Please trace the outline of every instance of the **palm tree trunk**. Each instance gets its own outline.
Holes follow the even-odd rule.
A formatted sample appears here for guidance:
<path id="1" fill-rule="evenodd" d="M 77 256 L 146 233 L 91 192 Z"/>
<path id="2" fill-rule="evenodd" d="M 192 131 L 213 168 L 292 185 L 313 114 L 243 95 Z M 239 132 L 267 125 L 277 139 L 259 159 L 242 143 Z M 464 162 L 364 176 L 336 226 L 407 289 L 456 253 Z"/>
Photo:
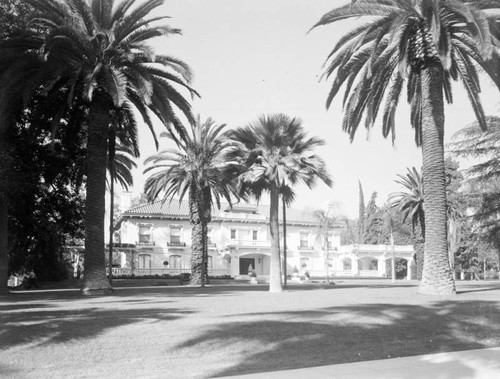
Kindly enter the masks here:
<path id="1" fill-rule="evenodd" d="M 87 150 L 87 192 L 85 214 L 86 233 L 85 238 L 84 273 L 84 280 L 82 294 L 93 295 L 110 294 L 112 288 L 106 276 L 105 265 L 105 248 L 104 229 L 105 207 L 105 190 L 107 159 L 107 146 L 108 128 L 110 119 L 109 110 L 109 102 L 97 93 L 90 105 Z"/>
<path id="2" fill-rule="evenodd" d="M 9 292 L 7 285 L 8 279 L 8 264 L 9 260 L 8 247 L 8 202 L 6 190 L 7 182 L 5 179 L 8 169 L 10 160 L 8 158 L 6 138 L 6 134 L 4 131 L 0 131 L 0 174 L 2 179 L 0 185 L 0 294 L 8 294 Z"/>
<path id="3" fill-rule="evenodd" d="M 456 294 L 455 285 L 449 263 L 448 255 L 447 232 L 446 193 L 444 157 L 444 114 L 442 80 L 441 68 L 436 64 L 432 64 L 422 71 L 422 133 L 423 179 L 426 226 L 424 248 L 424 264 L 421 283 L 418 291 L 423 294 L 440 295 Z"/>
<path id="4" fill-rule="evenodd" d="M 287 283 L 287 242 L 286 237 L 287 233 L 286 216 L 286 206 L 284 196 L 282 196 L 283 216 L 283 269 L 283 284 L 286 289 Z"/>
<path id="5" fill-rule="evenodd" d="M 109 233 L 108 259 L 109 263 L 108 265 L 109 271 L 108 273 L 110 285 L 112 285 L 112 278 L 113 274 L 112 271 L 113 251 L 114 211 L 114 190 L 115 170 L 114 165 L 115 161 L 116 143 L 116 134 L 114 128 L 111 128 L 109 135 L 108 148 L 108 159 L 110 175 L 110 200 Z"/>
<path id="6" fill-rule="evenodd" d="M 279 194 L 277 186 L 273 182 L 270 189 L 270 223 L 271 245 L 270 279 L 270 285 L 269 292 L 282 292 L 282 287 L 280 275 L 280 258 L 279 235 Z"/>
<path id="7" fill-rule="evenodd" d="M 191 247 L 192 251 L 191 260 L 191 274 L 190 283 L 191 285 L 204 287 L 205 283 L 205 279 L 203 267 L 204 255 L 203 238 L 202 211 L 200 208 L 200 202 L 198 198 L 200 195 L 194 185 L 191 185 L 189 198 L 190 214 L 190 220 L 192 227 L 192 240 Z"/>
<path id="8" fill-rule="evenodd" d="M 203 265 L 203 227 L 201 222 L 197 222 L 192 224 L 192 242 L 191 271 L 191 275 L 190 284 L 203 287 L 205 283 L 202 267 Z"/>

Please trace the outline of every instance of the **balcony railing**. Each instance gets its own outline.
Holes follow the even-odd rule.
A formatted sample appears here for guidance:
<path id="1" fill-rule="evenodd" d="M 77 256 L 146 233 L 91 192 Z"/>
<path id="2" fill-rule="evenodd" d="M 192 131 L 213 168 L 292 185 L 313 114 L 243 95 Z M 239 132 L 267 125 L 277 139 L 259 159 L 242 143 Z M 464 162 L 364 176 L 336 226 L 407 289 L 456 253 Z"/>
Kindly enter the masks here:
<path id="1" fill-rule="evenodd" d="M 136 244 L 139 246 L 155 246 L 155 242 L 153 241 L 140 241 Z"/>
<path id="2" fill-rule="evenodd" d="M 227 246 L 244 247 L 270 247 L 272 243 L 268 240 L 249 240 L 231 239 L 227 244 Z"/>
<path id="3" fill-rule="evenodd" d="M 169 241 L 171 242 L 167 242 L 167 246 L 170 247 L 186 247 L 186 242 L 174 241 Z"/>
<path id="4" fill-rule="evenodd" d="M 300 250 L 314 250 L 314 247 L 312 246 L 304 245 L 306 246 L 300 245 L 299 245 L 297 249 Z"/>
<path id="5" fill-rule="evenodd" d="M 132 274 L 136 276 L 160 276 L 164 275 L 175 276 L 179 275 L 183 273 L 190 273 L 192 269 L 188 268 L 136 268 L 132 270 L 131 268 L 112 268 L 113 277 L 131 276 Z M 230 275 L 230 269 L 210 269 L 209 267 L 208 272 L 209 276 L 217 276 Z"/>

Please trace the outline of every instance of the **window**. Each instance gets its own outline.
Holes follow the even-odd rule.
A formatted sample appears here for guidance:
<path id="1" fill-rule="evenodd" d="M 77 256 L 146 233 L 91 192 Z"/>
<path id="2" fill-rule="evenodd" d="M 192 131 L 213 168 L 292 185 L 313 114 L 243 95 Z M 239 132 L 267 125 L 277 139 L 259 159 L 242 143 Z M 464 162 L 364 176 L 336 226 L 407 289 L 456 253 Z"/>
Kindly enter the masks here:
<path id="1" fill-rule="evenodd" d="M 231 229 L 231 239 L 236 239 L 236 231 L 235 229 Z"/>
<path id="2" fill-rule="evenodd" d="M 212 269 L 213 267 L 213 258 L 212 256 L 208 256 L 208 260 L 207 265 L 208 269 Z"/>
<path id="3" fill-rule="evenodd" d="M 138 256 L 139 262 L 139 268 L 151 268 L 151 255 L 145 254 L 141 254 Z"/>
<path id="4" fill-rule="evenodd" d="M 181 228 L 179 227 L 170 227 L 170 243 L 173 245 L 180 245 L 181 241 Z"/>
<path id="5" fill-rule="evenodd" d="M 328 235 L 327 240 L 327 247 L 330 251 L 331 250 L 333 246 L 332 237 L 331 235 Z"/>
<path id="6" fill-rule="evenodd" d="M 308 246 L 308 237 L 309 237 L 308 233 L 302 232 L 300 234 L 300 248 L 307 248 Z"/>
<path id="7" fill-rule="evenodd" d="M 358 260 L 358 266 L 360 270 L 366 270 L 373 271 L 378 270 L 378 260 L 375 259 L 370 257 L 363 257 Z"/>
<path id="8" fill-rule="evenodd" d="M 181 257 L 180 255 L 171 255 L 169 261 L 169 268 L 182 268 Z"/>
<path id="9" fill-rule="evenodd" d="M 255 229 L 252 233 L 252 238 L 255 242 L 258 238 L 258 231 L 256 230 Z"/>
<path id="10" fill-rule="evenodd" d="M 152 242 L 151 233 L 151 225 L 139 225 L 139 244 L 149 244 Z"/>
<path id="11" fill-rule="evenodd" d="M 346 271 L 351 271 L 352 269 L 351 259 L 349 258 L 344 258 L 342 261 L 343 266 L 343 270 Z"/>

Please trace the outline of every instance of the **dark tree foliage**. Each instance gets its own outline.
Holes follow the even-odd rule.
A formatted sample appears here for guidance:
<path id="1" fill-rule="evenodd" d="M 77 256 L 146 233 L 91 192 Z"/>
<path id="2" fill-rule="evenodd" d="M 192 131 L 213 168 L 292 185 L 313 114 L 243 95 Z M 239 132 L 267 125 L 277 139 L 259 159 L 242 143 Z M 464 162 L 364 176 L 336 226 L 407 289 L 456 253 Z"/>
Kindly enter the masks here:
<path id="1" fill-rule="evenodd" d="M 8 0 L 6 1 L 0 1 L 0 39 L 4 39 L 16 34 L 21 33 L 25 26 L 25 21 L 28 15 L 31 10 L 29 6 L 25 1 L 19 0 Z"/>
<path id="2" fill-rule="evenodd" d="M 8 177 L 9 185 L 9 271 L 15 272 L 23 268 L 34 269 L 41 280 L 55 280 L 64 278 L 67 272 L 63 251 L 67 241 L 83 238 L 84 228 L 84 200 L 80 193 L 85 180 L 85 125 L 82 120 L 86 111 L 75 99 L 72 109 L 62 116 L 67 124 L 65 128 L 55 129 L 52 124 L 53 109 L 64 95 L 62 89 L 49 96 L 38 93 L 28 108 L 19 118 L 18 122 L 9 132 L 10 155 L 12 159 L 12 166 Z"/>

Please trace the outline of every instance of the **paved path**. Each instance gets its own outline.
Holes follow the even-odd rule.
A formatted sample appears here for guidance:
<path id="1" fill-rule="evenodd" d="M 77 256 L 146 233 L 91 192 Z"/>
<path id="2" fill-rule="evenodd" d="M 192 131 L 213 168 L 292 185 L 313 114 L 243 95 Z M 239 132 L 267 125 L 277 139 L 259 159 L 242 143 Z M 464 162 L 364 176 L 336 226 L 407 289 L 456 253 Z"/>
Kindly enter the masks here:
<path id="1" fill-rule="evenodd" d="M 453 379 L 471 378 L 478 379 L 495 379 L 500 378 L 500 348 L 468 350 L 456 352 L 441 353 L 399 358 L 368 361 L 306 368 L 227 377 L 226 378 L 258 379 L 262 378 L 271 379 L 291 379 L 312 378 L 316 379 L 329 378 L 371 378 L 382 378 L 387 379 L 398 378 Z"/>

